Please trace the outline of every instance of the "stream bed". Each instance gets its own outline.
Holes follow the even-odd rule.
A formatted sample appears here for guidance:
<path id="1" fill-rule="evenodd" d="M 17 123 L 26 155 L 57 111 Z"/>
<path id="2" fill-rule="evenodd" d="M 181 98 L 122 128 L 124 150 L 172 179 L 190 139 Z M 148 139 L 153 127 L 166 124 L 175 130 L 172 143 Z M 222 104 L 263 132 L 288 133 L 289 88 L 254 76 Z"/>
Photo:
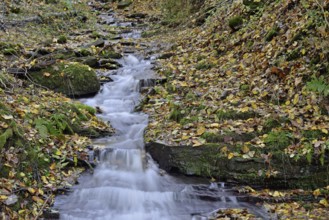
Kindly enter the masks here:
<path id="1" fill-rule="evenodd" d="M 70 194 L 57 196 L 54 207 L 60 211 L 60 219 L 65 219 L 126 220 L 193 220 L 210 219 L 217 209 L 236 208 L 247 208 L 262 219 L 266 218 L 265 212 L 257 207 L 238 200 L 231 188 L 222 183 L 212 183 L 194 178 L 172 176 L 163 172 L 145 151 L 144 146 L 143 134 L 148 122 L 148 116 L 143 113 L 133 111 L 141 99 L 140 88 L 140 80 L 146 81 L 155 77 L 152 67 L 152 59 L 147 60 L 135 53 L 126 55 L 118 61 L 123 66 L 110 76 L 112 81 L 104 84 L 100 92 L 94 98 L 81 99 L 81 102 L 91 106 L 98 107 L 103 111 L 97 117 L 109 122 L 116 130 L 116 135 L 93 140 L 93 145 L 102 147 L 98 160 L 98 164 L 92 174 L 85 173 L 79 180 L 79 184 L 73 187 Z M 117 21 L 113 14 L 104 14 L 100 16 L 105 20 L 112 20 L 111 25 L 130 26 L 130 23 Z M 122 38 L 135 38 L 140 36 L 141 30 L 135 29 L 123 34 Z"/>

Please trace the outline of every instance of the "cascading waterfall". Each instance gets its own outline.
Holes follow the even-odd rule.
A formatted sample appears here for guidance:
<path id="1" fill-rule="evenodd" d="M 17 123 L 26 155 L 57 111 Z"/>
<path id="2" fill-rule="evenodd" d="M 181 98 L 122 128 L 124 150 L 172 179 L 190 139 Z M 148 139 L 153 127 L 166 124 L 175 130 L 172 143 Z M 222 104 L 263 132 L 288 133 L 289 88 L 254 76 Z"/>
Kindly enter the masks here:
<path id="1" fill-rule="evenodd" d="M 113 81 L 105 84 L 99 94 L 92 98 L 80 100 L 85 104 L 99 108 L 103 111 L 98 117 L 111 123 L 118 133 L 114 136 L 94 140 L 94 145 L 104 146 L 100 156 L 100 161 L 93 174 L 83 176 L 79 179 L 80 184 L 73 187 L 73 192 L 67 195 L 58 196 L 55 202 L 55 206 L 60 212 L 60 218 L 72 220 L 76 219 L 113 220 L 190 220 L 209 219 L 204 213 L 210 213 L 219 208 L 242 207 L 241 203 L 238 203 L 232 193 L 226 190 L 223 183 L 220 187 L 215 183 L 204 185 L 196 185 L 186 184 L 183 180 L 167 175 L 159 175 L 160 171 L 150 156 L 145 153 L 144 146 L 143 134 L 148 122 L 148 118 L 146 114 L 134 112 L 134 108 L 138 103 L 140 98 L 139 89 L 141 80 L 146 80 L 153 77 L 151 61 L 140 59 L 133 55 L 126 55 L 120 61 L 123 67 L 119 69 L 116 75 L 111 76 Z"/>

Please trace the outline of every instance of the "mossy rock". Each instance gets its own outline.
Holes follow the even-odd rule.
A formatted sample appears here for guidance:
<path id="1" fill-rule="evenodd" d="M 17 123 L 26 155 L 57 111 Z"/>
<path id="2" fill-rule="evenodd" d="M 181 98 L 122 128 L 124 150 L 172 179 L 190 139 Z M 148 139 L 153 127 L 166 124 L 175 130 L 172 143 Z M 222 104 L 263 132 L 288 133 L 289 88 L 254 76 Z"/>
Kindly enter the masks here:
<path id="1" fill-rule="evenodd" d="M 95 71 L 88 66 L 83 64 L 75 63 L 63 62 L 54 65 L 43 70 L 42 71 L 34 72 L 30 74 L 33 80 L 37 83 L 55 91 L 60 92 L 66 95 L 71 96 L 84 96 L 96 94 L 100 88 L 100 84 L 97 78 Z"/>
<path id="2" fill-rule="evenodd" d="M 236 16 L 230 19 L 229 20 L 228 24 L 230 28 L 234 31 L 235 31 L 241 28 L 243 24 L 243 18 L 240 16 Z"/>
<path id="3" fill-rule="evenodd" d="M 324 165 L 320 165 L 315 163 L 309 164 L 305 158 L 301 158 L 297 161 L 293 158 L 281 151 L 273 151 L 273 155 L 271 159 L 271 165 L 270 167 L 265 163 L 264 158 L 248 158 L 234 157 L 230 159 L 222 152 L 222 148 L 236 149 L 235 146 L 227 144 L 215 144 L 196 147 L 186 146 L 169 146 L 154 142 L 146 144 L 145 149 L 159 165 L 159 167 L 169 172 L 173 172 L 188 175 L 194 175 L 206 177 L 213 177 L 225 181 L 232 181 L 257 187 L 282 188 L 301 188 L 312 189 L 329 185 L 329 174 L 327 170 L 329 163 L 328 159 L 324 160 Z M 277 174 L 269 176 L 265 173 L 271 169 L 277 171 Z"/>
<path id="4" fill-rule="evenodd" d="M 130 0 L 122 0 L 124 1 L 120 1 L 117 6 L 118 9 L 123 9 L 131 5 L 132 3 L 132 1 Z"/>
<path id="5" fill-rule="evenodd" d="M 81 48 L 75 51 L 74 52 L 77 57 L 86 57 L 92 55 L 91 51 L 87 50 L 89 49 L 83 48 Z"/>
<path id="6" fill-rule="evenodd" d="M 122 55 L 121 54 L 116 52 L 112 50 L 104 50 L 106 51 L 102 51 L 100 55 L 102 58 L 107 59 L 118 59 L 122 58 Z"/>
<path id="7" fill-rule="evenodd" d="M 258 1 L 252 0 L 243 0 L 243 4 L 248 7 L 252 10 L 253 10 L 253 11 L 258 9 L 264 5 L 264 1 L 262 0 Z"/>

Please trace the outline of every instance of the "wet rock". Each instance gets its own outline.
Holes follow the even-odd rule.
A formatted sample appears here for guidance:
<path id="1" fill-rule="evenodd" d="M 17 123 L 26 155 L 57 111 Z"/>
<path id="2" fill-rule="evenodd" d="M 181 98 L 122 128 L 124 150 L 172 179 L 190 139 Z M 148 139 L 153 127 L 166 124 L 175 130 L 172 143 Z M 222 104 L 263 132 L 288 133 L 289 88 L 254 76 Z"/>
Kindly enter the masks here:
<path id="1" fill-rule="evenodd" d="M 143 13 L 132 13 L 134 14 L 130 14 L 125 17 L 129 18 L 138 19 L 143 19 L 147 17 L 147 14 Z"/>
<path id="2" fill-rule="evenodd" d="M 43 218 L 46 220 L 56 220 L 60 219 L 60 215 L 59 211 L 51 209 L 47 210 L 44 210 L 43 213 Z"/>
<path id="3" fill-rule="evenodd" d="M 174 53 L 165 53 L 161 55 L 157 58 L 160 59 L 167 59 L 175 55 Z"/>
<path id="4" fill-rule="evenodd" d="M 94 57 L 89 57 L 85 58 L 82 62 L 84 64 L 89 66 L 90 67 L 96 68 L 100 66 L 99 63 L 98 58 Z"/>
<path id="5" fill-rule="evenodd" d="M 150 87 L 154 86 L 158 84 L 164 84 L 167 80 L 168 79 L 164 77 L 162 78 L 158 77 L 160 78 L 143 79 L 142 78 L 139 82 L 139 88 Z"/>
<path id="6" fill-rule="evenodd" d="M 121 45 L 126 46 L 134 46 L 137 44 L 135 42 L 127 41 L 123 41 L 125 42 L 120 42 Z"/>
<path id="7" fill-rule="evenodd" d="M 29 73 L 30 77 L 37 83 L 50 89 L 60 92 L 69 96 L 83 96 L 92 95 L 98 92 L 100 88 L 100 84 L 97 78 L 95 71 L 88 66 L 83 64 L 68 62 L 61 62 L 63 63 L 58 63 L 46 68 L 39 71 Z"/>

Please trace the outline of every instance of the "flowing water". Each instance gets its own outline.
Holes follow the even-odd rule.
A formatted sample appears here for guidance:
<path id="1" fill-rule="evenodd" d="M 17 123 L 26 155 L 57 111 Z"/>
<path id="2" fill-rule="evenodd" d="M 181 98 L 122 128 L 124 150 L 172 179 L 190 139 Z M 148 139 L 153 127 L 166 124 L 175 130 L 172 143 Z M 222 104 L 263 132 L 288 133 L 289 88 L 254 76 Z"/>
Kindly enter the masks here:
<path id="1" fill-rule="evenodd" d="M 148 122 L 148 116 L 143 113 L 134 112 L 134 108 L 140 100 L 139 85 L 140 80 L 154 77 L 151 70 L 152 66 L 151 61 L 142 59 L 130 54 L 125 56 L 119 61 L 124 66 L 118 70 L 116 74 L 111 76 L 113 81 L 103 85 L 101 92 L 92 98 L 80 100 L 89 106 L 99 106 L 102 111 L 98 116 L 105 121 L 109 121 L 117 132 L 114 136 L 94 140 L 94 144 L 105 147 L 100 153 L 99 163 L 92 174 L 86 174 L 79 179 L 80 184 L 73 187 L 73 193 L 57 197 L 55 206 L 60 212 L 61 219 L 126 220 L 189 220 L 208 219 L 209 214 L 218 208 L 249 207 L 248 203 L 239 203 L 230 189 L 225 187 L 225 183 L 191 183 L 192 179 L 179 178 L 165 174 L 160 175 L 160 170 L 152 159 L 144 150 L 143 132 Z M 256 213 L 256 208 L 252 208 Z"/>

